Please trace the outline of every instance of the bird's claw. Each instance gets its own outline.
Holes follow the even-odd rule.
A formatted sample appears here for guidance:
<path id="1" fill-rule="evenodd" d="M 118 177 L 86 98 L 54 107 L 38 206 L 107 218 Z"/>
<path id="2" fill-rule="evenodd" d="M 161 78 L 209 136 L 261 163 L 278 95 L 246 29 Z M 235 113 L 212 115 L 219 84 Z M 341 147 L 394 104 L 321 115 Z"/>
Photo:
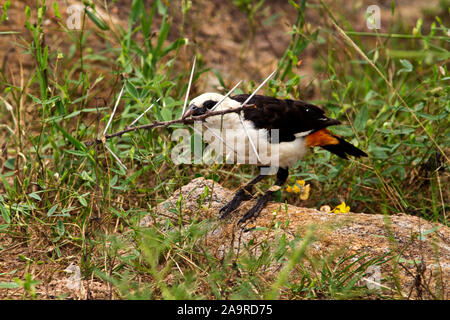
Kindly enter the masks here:
<path id="1" fill-rule="evenodd" d="M 236 194 L 232 200 L 230 201 L 219 210 L 220 215 L 221 213 L 220 219 L 224 219 L 225 218 L 231 213 L 238 208 L 242 201 L 246 201 L 252 198 L 251 194 L 250 194 L 246 191 L 242 189 L 236 193 Z"/>
<path id="2" fill-rule="evenodd" d="M 238 225 L 241 224 L 242 224 L 249 220 L 253 218 L 257 218 L 261 212 L 265 205 L 259 202 L 254 206 L 238 221 Z"/>
<path id="3" fill-rule="evenodd" d="M 221 220 L 225 218 L 232 212 L 236 209 L 237 205 L 234 209 L 233 206 L 233 201 L 231 201 L 226 204 L 219 210 L 219 214 L 221 214 L 219 219 L 221 219 Z"/>

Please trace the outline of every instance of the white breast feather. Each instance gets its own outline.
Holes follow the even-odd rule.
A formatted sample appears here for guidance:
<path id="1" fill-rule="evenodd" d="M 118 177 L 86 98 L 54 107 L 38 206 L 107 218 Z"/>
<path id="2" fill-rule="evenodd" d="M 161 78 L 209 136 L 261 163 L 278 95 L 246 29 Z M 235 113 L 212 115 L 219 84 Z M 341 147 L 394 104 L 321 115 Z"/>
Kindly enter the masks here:
<path id="1" fill-rule="evenodd" d="M 223 145 L 223 141 L 216 141 L 219 134 L 226 144 L 223 148 L 223 153 L 228 158 L 227 163 L 234 163 L 253 164 L 282 167 L 290 167 L 295 165 L 297 161 L 305 155 L 307 150 L 304 135 L 298 135 L 294 141 L 288 142 L 282 142 L 278 144 L 272 144 L 269 142 L 267 130 L 263 129 L 255 129 L 251 121 L 244 121 L 249 136 L 257 147 L 258 152 L 261 162 L 258 161 L 250 144 L 247 136 L 238 115 L 234 113 L 231 113 L 220 116 L 210 117 L 206 119 L 207 130 L 215 130 L 216 135 L 207 134 L 203 136 L 208 143 L 214 141 Z M 221 110 L 227 109 L 236 105 L 227 103 L 222 106 Z M 241 105 L 237 102 L 237 107 Z"/>

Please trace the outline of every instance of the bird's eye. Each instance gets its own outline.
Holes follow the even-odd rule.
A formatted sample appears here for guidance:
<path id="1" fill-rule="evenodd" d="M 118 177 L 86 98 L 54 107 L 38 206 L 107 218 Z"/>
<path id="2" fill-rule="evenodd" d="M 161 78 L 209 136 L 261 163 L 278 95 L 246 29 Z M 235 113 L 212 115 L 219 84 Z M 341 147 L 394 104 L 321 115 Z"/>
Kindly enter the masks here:
<path id="1" fill-rule="evenodd" d="M 191 110 L 196 110 L 199 108 L 193 103 L 191 103 L 188 108 Z"/>

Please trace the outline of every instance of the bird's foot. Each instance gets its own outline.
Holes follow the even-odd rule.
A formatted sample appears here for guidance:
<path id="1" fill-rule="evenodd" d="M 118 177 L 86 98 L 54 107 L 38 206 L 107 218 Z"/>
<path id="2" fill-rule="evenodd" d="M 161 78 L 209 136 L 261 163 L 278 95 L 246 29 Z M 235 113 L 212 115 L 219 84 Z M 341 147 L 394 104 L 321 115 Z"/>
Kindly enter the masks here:
<path id="1" fill-rule="evenodd" d="M 234 205 L 233 201 L 230 201 L 219 210 L 220 218 L 218 219 L 223 219 L 225 218 L 232 212 L 237 208 L 237 205 Z"/>
<path id="2" fill-rule="evenodd" d="M 238 208 L 241 202 L 244 201 L 251 199 L 251 195 L 246 192 L 245 190 L 241 189 L 235 194 L 235 195 L 232 200 L 223 206 L 219 211 L 220 215 L 220 219 L 223 219 L 227 217 L 231 213 Z"/>
<path id="3" fill-rule="evenodd" d="M 267 194 L 258 199 L 258 200 L 256 204 L 238 221 L 238 224 L 242 224 L 249 220 L 253 218 L 257 218 L 261 212 L 263 210 L 270 199 L 270 196 Z"/>

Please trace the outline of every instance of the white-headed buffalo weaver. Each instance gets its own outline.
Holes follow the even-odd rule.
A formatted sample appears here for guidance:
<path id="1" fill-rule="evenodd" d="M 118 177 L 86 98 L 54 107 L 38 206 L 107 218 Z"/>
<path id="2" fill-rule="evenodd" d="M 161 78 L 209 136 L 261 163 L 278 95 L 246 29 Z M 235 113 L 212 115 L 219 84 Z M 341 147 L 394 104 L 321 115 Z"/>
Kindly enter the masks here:
<path id="1" fill-rule="evenodd" d="M 244 110 L 240 114 L 234 113 L 227 113 L 223 115 L 212 116 L 203 120 L 205 125 L 208 129 L 215 128 L 225 129 L 242 130 L 239 134 L 248 136 L 247 142 L 263 139 L 266 145 L 271 145 L 270 130 L 277 129 L 278 135 L 276 152 L 278 152 L 278 166 L 275 185 L 259 198 L 256 204 L 238 221 L 241 223 L 258 216 L 261 211 L 272 198 L 274 193 L 287 181 L 289 168 L 305 155 L 308 148 L 321 147 L 347 160 L 349 155 L 357 157 L 366 156 L 366 153 L 327 130 L 328 126 L 337 125 L 341 122 L 327 117 L 322 109 L 314 105 L 297 100 L 281 99 L 259 95 L 254 95 L 246 104 L 256 107 Z M 215 105 L 225 97 L 215 93 L 205 93 L 192 100 L 185 116 L 199 116 L 209 112 L 213 108 L 217 111 L 240 107 L 250 95 L 243 94 L 225 98 L 218 106 Z M 265 177 L 260 174 L 243 187 L 238 190 L 231 201 L 220 209 L 222 219 L 238 208 L 241 202 L 252 198 L 253 186 Z M 270 163 L 257 163 L 261 167 L 269 167 Z M 248 144 L 236 147 L 249 149 Z M 253 145 L 262 145 L 260 142 Z"/>

